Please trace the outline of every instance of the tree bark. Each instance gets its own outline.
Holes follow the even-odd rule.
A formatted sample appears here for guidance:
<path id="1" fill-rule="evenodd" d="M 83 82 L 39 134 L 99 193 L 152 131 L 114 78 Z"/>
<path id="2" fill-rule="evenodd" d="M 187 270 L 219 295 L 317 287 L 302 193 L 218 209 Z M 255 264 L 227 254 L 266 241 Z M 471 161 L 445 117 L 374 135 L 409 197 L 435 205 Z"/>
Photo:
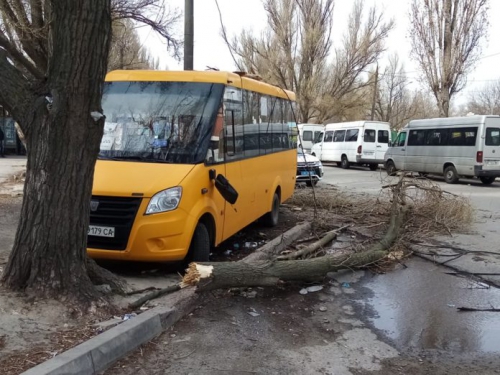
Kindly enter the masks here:
<path id="1" fill-rule="evenodd" d="M 192 285 L 188 278 L 203 274 L 195 285 L 197 285 L 197 291 L 201 292 L 230 287 L 267 286 L 276 286 L 283 282 L 290 281 L 308 280 L 321 277 L 330 272 L 346 269 L 365 267 L 382 259 L 386 256 L 387 252 L 382 250 L 369 251 L 339 256 L 325 256 L 304 260 L 295 260 L 251 263 L 234 262 L 208 263 L 199 264 L 195 263 L 190 264 L 183 286 Z"/>
<path id="2" fill-rule="evenodd" d="M 49 2 L 52 10 L 50 32 L 52 45 L 47 78 L 26 100 L 29 104 L 21 126 L 26 138 L 28 156 L 26 180 L 21 215 L 13 249 L 2 279 L 6 286 L 14 290 L 30 291 L 41 297 L 65 297 L 87 304 L 99 297 L 89 277 L 86 259 L 86 244 L 94 166 L 103 132 L 104 118 L 96 121 L 89 114 L 94 111 L 102 112 L 101 102 L 109 45 L 111 26 L 110 0 L 83 0 L 79 1 L 53 0 Z"/>

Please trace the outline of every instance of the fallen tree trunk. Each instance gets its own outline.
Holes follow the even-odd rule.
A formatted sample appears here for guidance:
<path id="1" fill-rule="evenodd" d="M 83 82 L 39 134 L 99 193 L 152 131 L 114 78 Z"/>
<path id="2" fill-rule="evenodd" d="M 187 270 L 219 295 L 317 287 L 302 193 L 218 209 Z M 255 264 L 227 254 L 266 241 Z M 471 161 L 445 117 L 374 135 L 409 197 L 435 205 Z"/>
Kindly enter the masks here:
<path id="1" fill-rule="evenodd" d="M 248 264 L 239 262 L 203 263 L 191 263 L 181 285 L 183 287 L 196 285 L 199 292 L 231 287 L 260 286 L 276 286 L 283 282 L 290 281 L 305 280 L 324 276 L 329 272 L 337 271 L 341 269 L 352 269 L 360 267 L 365 267 L 382 259 L 388 254 L 384 251 L 370 251 L 363 252 L 340 256 L 324 256 L 316 258 L 303 260 L 276 261 Z"/>

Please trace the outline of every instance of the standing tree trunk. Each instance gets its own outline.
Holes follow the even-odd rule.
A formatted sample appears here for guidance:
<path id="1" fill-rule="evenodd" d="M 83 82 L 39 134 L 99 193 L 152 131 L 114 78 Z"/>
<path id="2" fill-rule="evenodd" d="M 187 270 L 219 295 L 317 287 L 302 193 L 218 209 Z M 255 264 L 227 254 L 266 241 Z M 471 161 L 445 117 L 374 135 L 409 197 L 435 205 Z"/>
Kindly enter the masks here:
<path id="1" fill-rule="evenodd" d="M 98 297 L 87 272 L 86 241 L 94 166 L 103 132 L 104 118 L 96 120 L 91 116 L 91 112 L 102 112 L 101 101 L 111 34 L 111 21 L 110 0 L 50 0 L 49 4 L 51 11 L 51 27 L 49 35 L 49 44 L 52 48 L 49 58 L 48 76 L 35 89 L 22 80 L 22 76 L 17 74 L 18 84 L 24 91 L 19 94 L 25 104 L 23 108 L 15 108 L 26 138 L 28 157 L 26 180 L 21 216 L 12 252 L 2 279 L 5 285 L 14 290 L 26 290 L 42 297 L 65 297 L 86 305 Z M 3 60 L 3 66 L 10 69 Z"/>

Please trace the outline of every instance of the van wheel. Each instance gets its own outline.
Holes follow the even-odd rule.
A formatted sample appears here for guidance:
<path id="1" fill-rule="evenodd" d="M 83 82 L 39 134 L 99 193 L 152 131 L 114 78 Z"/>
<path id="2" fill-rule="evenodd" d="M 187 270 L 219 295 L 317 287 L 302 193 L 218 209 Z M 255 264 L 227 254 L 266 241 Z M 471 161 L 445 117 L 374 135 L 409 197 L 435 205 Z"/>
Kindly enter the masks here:
<path id="1" fill-rule="evenodd" d="M 263 224 L 269 227 L 273 227 L 277 225 L 279 221 L 279 214 L 280 200 L 279 196 L 277 192 L 275 192 L 273 199 L 271 211 L 265 214 L 262 218 Z"/>
<path id="2" fill-rule="evenodd" d="M 495 180 L 497 178 L 493 177 L 480 177 L 481 182 L 486 185 L 488 185 L 492 184 Z"/>
<path id="3" fill-rule="evenodd" d="M 346 169 L 348 169 L 350 166 L 350 164 L 346 156 L 344 154 L 341 159 L 341 168 Z"/>
<path id="4" fill-rule="evenodd" d="M 378 164 L 370 164 L 369 167 L 370 170 L 373 171 L 377 170 L 378 166 Z"/>
<path id="5" fill-rule="evenodd" d="M 457 173 L 456 168 L 453 166 L 449 166 L 445 168 L 444 173 L 444 178 L 446 183 L 451 184 L 455 184 L 459 181 L 459 177 Z"/>
<path id="6" fill-rule="evenodd" d="M 337 167 L 341 167 L 342 165 L 342 163 L 340 162 L 338 162 L 336 163 Z"/>
<path id="7" fill-rule="evenodd" d="M 205 262 L 209 261 L 210 249 L 210 238 L 208 230 L 203 223 L 198 223 L 194 232 L 191 242 L 189 250 L 190 257 L 190 261 L 195 262 Z"/>
<path id="8" fill-rule="evenodd" d="M 395 165 L 393 161 L 387 161 L 386 166 L 386 171 L 389 176 L 395 176 L 396 174 L 396 169 Z"/>
<path id="9" fill-rule="evenodd" d="M 312 181 L 313 182 L 309 181 L 306 181 L 306 185 L 309 187 L 316 186 L 316 184 L 319 182 L 316 180 Z"/>

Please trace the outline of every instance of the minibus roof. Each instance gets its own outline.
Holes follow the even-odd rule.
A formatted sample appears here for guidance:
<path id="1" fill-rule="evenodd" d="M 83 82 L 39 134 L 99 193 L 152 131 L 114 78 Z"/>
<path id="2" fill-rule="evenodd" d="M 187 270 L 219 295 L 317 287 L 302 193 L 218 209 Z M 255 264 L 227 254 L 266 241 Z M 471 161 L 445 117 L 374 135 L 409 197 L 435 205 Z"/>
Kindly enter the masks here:
<path id="1" fill-rule="evenodd" d="M 351 128 L 362 127 L 366 125 L 367 124 L 384 124 L 389 126 L 390 128 L 390 124 L 388 122 L 374 121 L 354 121 L 350 122 L 334 123 L 326 124 L 325 127 L 326 131 L 330 128 L 338 129 L 339 128 Z"/>
<path id="2" fill-rule="evenodd" d="M 444 126 L 467 125 L 481 124 L 485 122 L 487 118 L 499 118 L 500 116 L 492 115 L 475 115 L 471 116 L 456 117 L 442 118 L 422 119 L 414 120 L 410 121 L 404 128 L 414 128 L 427 127 Z"/>
<path id="3" fill-rule="evenodd" d="M 162 82 L 160 81 L 193 82 L 219 83 L 274 96 L 295 101 L 295 93 L 266 83 L 255 78 L 251 75 L 245 75 L 245 73 L 235 73 L 224 71 L 173 71 L 151 70 L 116 70 L 108 73 L 106 76 L 106 82 Z"/>

